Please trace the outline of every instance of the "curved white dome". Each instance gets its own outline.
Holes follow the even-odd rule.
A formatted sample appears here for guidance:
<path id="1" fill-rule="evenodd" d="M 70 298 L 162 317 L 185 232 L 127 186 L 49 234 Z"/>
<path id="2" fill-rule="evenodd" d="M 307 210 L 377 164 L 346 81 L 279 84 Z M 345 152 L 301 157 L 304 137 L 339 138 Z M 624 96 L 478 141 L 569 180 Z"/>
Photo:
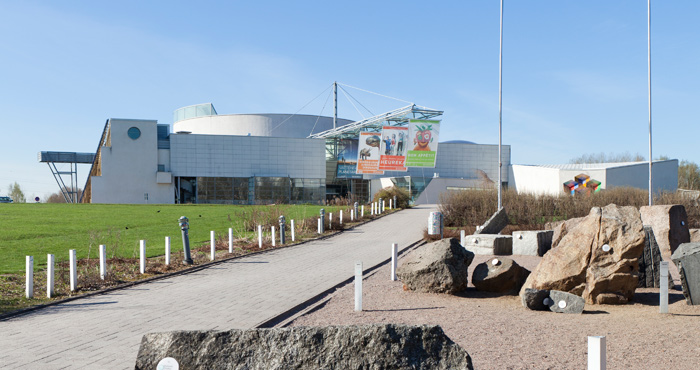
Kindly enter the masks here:
<path id="1" fill-rule="evenodd" d="M 333 118 L 322 116 L 279 114 L 232 114 L 228 115 L 213 115 L 186 119 L 173 123 L 173 132 L 187 131 L 193 134 L 226 135 L 259 136 L 305 138 L 312 134 L 328 130 L 333 128 Z M 337 127 L 348 124 L 354 121 L 343 119 L 337 119 Z"/>

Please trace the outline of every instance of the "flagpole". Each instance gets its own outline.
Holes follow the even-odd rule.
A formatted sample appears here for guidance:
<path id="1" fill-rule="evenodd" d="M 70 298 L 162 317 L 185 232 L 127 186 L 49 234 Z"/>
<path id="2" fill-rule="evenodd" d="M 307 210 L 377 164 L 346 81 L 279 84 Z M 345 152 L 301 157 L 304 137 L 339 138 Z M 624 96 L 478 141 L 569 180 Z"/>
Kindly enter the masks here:
<path id="1" fill-rule="evenodd" d="M 651 85 L 651 52 L 650 29 L 651 26 L 650 5 L 651 0 L 648 0 L 648 68 L 648 116 L 649 124 L 648 122 L 649 130 L 649 200 L 649 206 L 653 205 L 653 198 L 652 175 L 652 108 Z"/>
<path id="2" fill-rule="evenodd" d="M 497 186 L 498 190 L 498 210 L 500 210 L 502 206 L 502 135 L 502 67 L 503 45 L 503 12 L 504 0 L 500 0 L 500 39 L 499 62 L 499 125 L 498 164 L 499 162 L 498 171 L 498 182 Z"/>

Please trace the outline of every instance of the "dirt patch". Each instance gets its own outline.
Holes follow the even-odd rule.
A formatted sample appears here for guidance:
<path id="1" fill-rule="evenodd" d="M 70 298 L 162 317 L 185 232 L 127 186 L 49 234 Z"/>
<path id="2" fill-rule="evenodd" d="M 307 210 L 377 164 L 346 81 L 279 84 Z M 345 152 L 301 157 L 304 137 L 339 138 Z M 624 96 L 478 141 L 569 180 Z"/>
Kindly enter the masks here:
<path id="1" fill-rule="evenodd" d="M 477 291 L 471 284 L 468 290 L 460 295 L 416 293 L 403 290 L 401 281 L 389 281 L 389 266 L 382 266 L 363 281 L 363 312 L 354 312 L 354 285 L 350 284 L 337 290 L 323 307 L 292 321 L 291 326 L 366 324 L 370 323 L 439 324 L 449 337 L 471 354 L 475 369 L 582 369 L 587 367 L 587 336 L 606 336 L 608 369 L 695 369 L 700 361 L 700 306 L 687 306 L 680 291 L 672 290 L 669 298 L 671 314 L 663 315 L 658 313 L 658 289 L 637 289 L 634 303 L 620 306 L 606 305 L 587 305 L 583 314 L 575 315 L 530 311 L 522 307 L 519 297 L 514 295 L 502 296 Z M 521 265 L 531 270 L 539 263 L 540 257 L 511 256 Z M 485 261 L 493 256 L 477 256 L 470 267 L 470 277 L 477 264 Z"/>

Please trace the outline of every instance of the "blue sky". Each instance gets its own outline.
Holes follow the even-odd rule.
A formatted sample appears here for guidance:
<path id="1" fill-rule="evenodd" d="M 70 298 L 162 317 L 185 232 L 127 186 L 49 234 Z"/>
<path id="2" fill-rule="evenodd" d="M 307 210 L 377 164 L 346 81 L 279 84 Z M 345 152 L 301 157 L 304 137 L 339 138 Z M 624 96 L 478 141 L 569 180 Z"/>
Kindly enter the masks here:
<path id="1" fill-rule="evenodd" d="M 489 144 L 498 143 L 498 96 L 499 0 L 426 1 L 201 1 L 195 4 L 175 1 L 0 1 L 0 128 L 0 195 L 5 195 L 9 183 L 19 182 L 28 197 L 45 197 L 58 189 L 46 164 L 37 163 L 37 152 L 44 150 L 94 152 L 107 118 L 157 119 L 161 123 L 172 123 L 172 112 L 179 107 L 211 101 L 220 114 L 247 113 L 295 113 L 335 81 L 445 111 L 440 140 L 460 139 Z M 646 0 L 539 1 L 506 1 L 504 27 L 503 106 L 503 143 L 511 145 L 513 164 L 559 164 L 586 153 L 648 153 Z M 700 163 L 698 111 L 699 103 L 700 1 L 657 1 L 652 2 L 653 157 L 661 155 Z M 375 115 L 406 104 L 345 88 Z M 324 107 L 327 91 L 299 113 L 332 115 L 332 101 Z M 363 118 L 340 92 L 339 117 L 351 119 Z M 79 166 L 81 188 L 89 166 Z"/>

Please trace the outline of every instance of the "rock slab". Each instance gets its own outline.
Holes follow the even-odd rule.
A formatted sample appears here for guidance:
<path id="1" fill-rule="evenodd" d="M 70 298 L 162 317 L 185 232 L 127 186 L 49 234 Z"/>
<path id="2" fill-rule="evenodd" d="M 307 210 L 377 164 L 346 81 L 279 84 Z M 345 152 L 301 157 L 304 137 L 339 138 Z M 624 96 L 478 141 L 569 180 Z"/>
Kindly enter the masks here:
<path id="1" fill-rule="evenodd" d="M 496 257 L 488 260 L 476 266 L 472 276 L 472 283 L 477 290 L 500 293 L 517 293 L 525 281 L 530 271 L 524 268 L 511 259 L 504 257 Z"/>
<path id="2" fill-rule="evenodd" d="M 549 290 L 539 290 L 537 289 L 525 288 L 520 295 L 523 306 L 531 310 L 537 310 L 541 311 L 549 309 L 549 304 L 544 300 L 549 298 Z"/>
<path id="3" fill-rule="evenodd" d="M 407 289 L 419 292 L 438 293 L 455 293 L 465 290 L 468 285 L 468 267 L 474 259 L 474 254 L 462 247 L 457 239 L 449 238 L 424 245 L 407 254 L 402 260 L 397 269 L 397 276 L 404 284 Z"/>
<path id="4" fill-rule="evenodd" d="M 655 238 L 652 227 L 648 226 L 644 226 L 645 237 L 645 241 L 643 253 L 639 258 L 639 278 L 637 288 L 660 288 L 660 271 L 661 253 Z M 669 278 L 669 289 L 673 289 L 674 285 L 673 280 Z"/>
<path id="5" fill-rule="evenodd" d="M 589 214 L 569 230 L 563 237 L 557 246 L 544 255 L 541 261 L 529 276 L 522 289 L 557 290 L 582 296 L 588 304 L 623 304 L 632 299 L 638 280 L 638 258 L 643 252 L 645 236 L 639 212 L 635 207 L 619 207 L 612 204 L 602 208 L 594 207 Z"/>
<path id="6" fill-rule="evenodd" d="M 508 224 L 508 217 L 506 213 L 505 208 L 501 207 L 498 211 L 493 214 L 481 227 L 476 230 L 475 234 L 497 234 L 501 232 Z"/>
<path id="7" fill-rule="evenodd" d="M 384 325 L 311 327 L 303 327 L 218 331 L 182 331 L 145 334 L 142 340 L 135 366 L 136 370 L 156 369 L 158 362 L 167 357 L 175 358 L 181 369 L 250 369 L 265 370 L 288 369 L 474 369 L 469 354 L 445 335 L 440 326 L 410 326 L 389 324 Z"/>
<path id="8" fill-rule="evenodd" d="M 554 290 L 549 291 L 549 300 L 548 304 L 549 308 L 552 312 L 563 313 L 581 314 L 585 306 L 585 300 L 580 296 L 565 292 Z"/>
<path id="9" fill-rule="evenodd" d="M 538 231 L 514 231 L 512 235 L 512 251 L 513 255 L 521 255 L 542 256 L 551 249 L 552 243 L 553 230 L 542 230 Z"/>
<path id="10" fill-rule="evenodd" d="M 511 235 L 476 234 L 465 237 L 465 243 L 464 247 L 475 254 L 480 255 L 512 255 L 513 243 L 513 239 Z"/>
<path id="11" fill-rule="evenodd" d="M 684 206 L 680 205 L 657 205 L 653 206 L 644 206 L 639 209 L 644 226 L 651 226 L 662 254 L 663 259 L 667 261 L 671 261 L 671 256 L 680 244 L 690 242 L 690 233 L 688 225 L 688 218 Z"/>
<path id="12" fill-rule="evenodd" d="M 688 305 L 700 305 L 700 243 L 682 243 L 672 255 L 672 259 L 678 268 L 680 274 L 682 289 Z"/>

